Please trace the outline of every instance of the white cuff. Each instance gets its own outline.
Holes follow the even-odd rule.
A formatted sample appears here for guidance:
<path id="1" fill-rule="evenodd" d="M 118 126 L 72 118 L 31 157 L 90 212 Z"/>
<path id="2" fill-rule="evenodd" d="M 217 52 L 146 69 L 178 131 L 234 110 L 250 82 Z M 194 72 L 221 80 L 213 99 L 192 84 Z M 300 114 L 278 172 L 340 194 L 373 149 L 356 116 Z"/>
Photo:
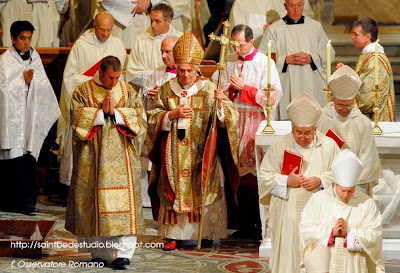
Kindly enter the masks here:
<path id="1" fill-rule="evenodd" d="M 225 119 L 224 106 L 221 102 L 221 106 L 220 109 L 217 109 L 217 114 L 218 124 L 217 122 L 218 127 L 223 127 L 224 129 L 225 125 Z"/>
<path id="2" fill-rule="evenodd" d="M 121 113 L 116 109 L 114 109 L 115 111 L 114 110 L 115 121 L 115 125 L 125 126 L 125 127 L 127 126 L 125 122 Z"/>
<path id="3" fill-rule="evenodd" d="M 165 116 L 162 123 L 161 130 L 164 131 L 170 131 L 171 129 L 172 122 L 169 118 L 169 111 Z"/>
<path id="4" fill-rule="evenodd" d="M 267 94 L 266 92 L 262 90 L 258 90 L 257 95 L 256 93 L 255 99 L 258 105 L 261 107 L 265 108 L 267 104 Z M 272 92 L 271 95 L 272 97 Z"/>
<path id="5" fill-rule="evenodd" d="M 325 189 L 329 187 L 329 183 L 328 185 L 326 182 L 325 183 L 323 179 L 319 177 L 317 178 L 320 178 L 321 182 L 320 187 L 321 189 Z"/>
<path id="6" fill-rule="evenodd" d="M 271 194 L 273 194 L 276 196 L 286 199 L 288 199 L 289 190 L 287 186 L 288 175 L 280 175 L 278 179 L 277 179 L 274 187 L 271 191 Z"/>
<path id="7" fill-rule="evenodd" d="M 361 245 L 357 239 L 356 234 L 356 229 L 354 228 L 350 228 L 350 230 L 347 235 L 347 250 L 352 251 L 363 251 L 363 249 Z"/>
<path id="8" fill-rule="evenodd" d="M 105 121 L 104 117 L 104 113 L 102 109 L 98 111 L 96 118 L 94 122 L 93 126 L 99 126 L 104 125 Z"/>

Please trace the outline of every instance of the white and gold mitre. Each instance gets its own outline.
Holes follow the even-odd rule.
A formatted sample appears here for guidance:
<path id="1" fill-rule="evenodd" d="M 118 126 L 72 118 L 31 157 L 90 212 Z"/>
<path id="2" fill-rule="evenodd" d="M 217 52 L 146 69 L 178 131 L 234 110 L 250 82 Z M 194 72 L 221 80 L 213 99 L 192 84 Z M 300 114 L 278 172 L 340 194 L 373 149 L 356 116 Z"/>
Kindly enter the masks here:
<path id="1" fill-rule="evenodd" d="M 291 101 L 291 102 L 286 109 L 287 114 L 292 123 L 292 126 L 307 127 L 311 127 L 315 126 L 321 114 L 321 108 L 319 104 L 312 96 L 305 92 L 304 92 Z"/>
<path id="2" fill-rule="evenodd" d="M 175 45 L 173 49 L 173 54 L 175 63 L 180 64 L 189 64 L 200 65 L 202 59 L 204 54 L 203 48 L 198 40 L 191 30 L 186 30 L 182 36 L 178 40 Z"/>
<path id="3" fill-rule="evenodd" d="M 346 187 L 352 187 L 356 186 L 363 168 L 362 164 L 359 159 L 354 153 L 347 149 L 346 149 L 337 154 L 332 164 L 331 169 L 336 183 L 341 186 Z"/>
<path id="4" fill-rule="evenodd" d="M 319 245 L 313 243 L 309 243 L 304 249 L 302 254 L 304 266 L 307 273 L 316 273 L 329 272 L 329 269 L 331 257 L 331 250 L 327 246 Z"/>
<path id="5" fill-rule="evenodd" d="M 358 92 L 361 85 L 361 81 L 357 73 L 353 69 L 346 65 L 345 65 L 334 72 L 331 76 L 328 83 L 332 92 L 334 98 L 342 100 L 349 100 L 354 99 Z"/>

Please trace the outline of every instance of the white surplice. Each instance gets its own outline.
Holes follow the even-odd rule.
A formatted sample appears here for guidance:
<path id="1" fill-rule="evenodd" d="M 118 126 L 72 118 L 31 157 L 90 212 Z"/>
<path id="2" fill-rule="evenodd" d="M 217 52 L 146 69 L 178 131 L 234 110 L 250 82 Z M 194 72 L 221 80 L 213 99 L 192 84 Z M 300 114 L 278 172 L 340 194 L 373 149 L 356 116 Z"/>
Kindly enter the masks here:
<path id="1" fill-rule="evenodd" d="M 279 115 L 280 120 L 288 119 L 286 112 L 286 108 L 292 99 L 304 92 L 308 93 L 322 105 L 326 105 L 326 94 L 323 90 L 326 86 L 327 48 L 328 39 L 320 23 L 305 16 L 303 24 L 297 24 L 287 25 L 283 20 L 279 20 L 268 27 L 267 31 L 264 35 L 260 44 L 259 49 L 262 53 L 267 53 L 267 45 L 270 40 L 272 41 L 272 52 L 276 54 L 276 65 L 279 72 L 282 86 L 283 96 L 278 107 Z M 304 52 L 310 55 L 317 69 L 313 71 L 311 64 L 305 65 L 288 65 L 286 72 L 282 72 L 285 62 L 287 56 L 298 52 Z M 331 46 L 331 61 L 334 60 L 335 52 Z"/>
<path id="2" fill-rule="evenodd" d="M 161 50 L 161 44 L 164 39 L 171 36 L 177 37 L 179 38 L 182 34 L 181 32 L 176 30 L 171 24 L 169 31 L 166 33 L 154 36 L 150 27 L 147 32 L 139 36 L 134 42 L 132 46 L 132 50 L 128 56 L 128 61 L 126 77 L 126 81 L 137 85 L 143 87 L 144 83 L 147 79 L 153 72 L 156 68 L 161 66 L 164 64 L 162 59 Z"/>
<path id="3" fill-rule="evenodd" d="M 238 109 L 239 113 L 238 133 L 239 169 L 240 177 L 250 173 L 257 176 L 255 157 L 255 134 L 261 122 L 265 120 L 266 114 L 265 110 L 267 97 L 266 92 L 262 90 L 267 89 L 268 57 L 261 52 L 257 52 L 254 56 L 252 60 L 243 61 L 238 59 L 237 53 L 233 53 L 227 56 L 226 70 L 221 73 L 221 86 L 224 91 L 229 92 L 230 80 L 231 75 L 239 76 L 241 74 L 245 85 L 256 88 L 257 92 L 255 99 L 258 105 L 252 105 L 241 100 L 241 92 L 239 92 L 234 102 Z M 282 90 L 278 72 L 274 62 L 271 58 L 271 84 L 275 91 L 272 95 L 274 103 L 271 117 L 274 121 L 276 106 L 282 96 Z M 218 77 L 219 73 L 217 70 L 212 77 L 214 83 L 218 83 Z"/>

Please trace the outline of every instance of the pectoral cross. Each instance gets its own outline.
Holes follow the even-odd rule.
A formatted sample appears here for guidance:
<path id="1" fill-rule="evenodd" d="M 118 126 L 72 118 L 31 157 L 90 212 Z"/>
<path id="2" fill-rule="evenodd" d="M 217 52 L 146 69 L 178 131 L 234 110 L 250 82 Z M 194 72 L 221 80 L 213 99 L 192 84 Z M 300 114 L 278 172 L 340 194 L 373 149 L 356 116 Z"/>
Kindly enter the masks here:
<path id="1" fill-rule="evenodd" d="M 218 83 L 217 88 L 219 89 L 220 85 L 221 73 L 221 71 L 226 69 L 225 57 L 226 53 L 226 48 L 228 45 L 232 45 L 237 47 L 240 45 L 239 41 L 235 41 L 230 39 L 229 33 L 228 33 L 230 25 L 229 21 L 228 20 L 223 23 L 223 34 L 220 36 L 218 36 L 213 33 L 212 32 L 209 36 L 210 40 L 216 41 L 220 43 L 221 47 L 220 52 L 219 62 L 217 64 L 217 68 L 219 71 Z"/>

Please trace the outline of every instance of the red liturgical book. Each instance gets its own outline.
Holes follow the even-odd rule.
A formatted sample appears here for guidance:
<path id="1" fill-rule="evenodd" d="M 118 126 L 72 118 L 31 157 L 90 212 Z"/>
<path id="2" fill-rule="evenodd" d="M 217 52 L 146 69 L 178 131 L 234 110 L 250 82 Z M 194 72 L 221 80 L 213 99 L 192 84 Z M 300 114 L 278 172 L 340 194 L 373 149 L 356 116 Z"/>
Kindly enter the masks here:
<path id="1" fill-rule="evenodd" d="M 342 147 L 345 142 L 340 136 L 336 134 L 333 130 L 329 129 L 326 134 L 326 136 L 330 137 L 331 138 L 336 142 L 340 149 Z"/>
<path id="2" fill-rule="evenodd" d="M 298 168 L 296 172 L 294 173 L 298 174 L 300 173 L 302 161 L 302 156 L 299 155 L 286 150 L 284 152 L 284 156 L 283 161 L 281 174 L 288 175 L 290 174 L 293 169 L 297 166 Z"/>
<path id="3" fill-rule="evenodd" d="M 103 59 L 103 57 L 100 61 L 87 70 L 83 75 L 90 77 L 93 77 L 98 70 L 99 70 L 101 63 Z"/>

